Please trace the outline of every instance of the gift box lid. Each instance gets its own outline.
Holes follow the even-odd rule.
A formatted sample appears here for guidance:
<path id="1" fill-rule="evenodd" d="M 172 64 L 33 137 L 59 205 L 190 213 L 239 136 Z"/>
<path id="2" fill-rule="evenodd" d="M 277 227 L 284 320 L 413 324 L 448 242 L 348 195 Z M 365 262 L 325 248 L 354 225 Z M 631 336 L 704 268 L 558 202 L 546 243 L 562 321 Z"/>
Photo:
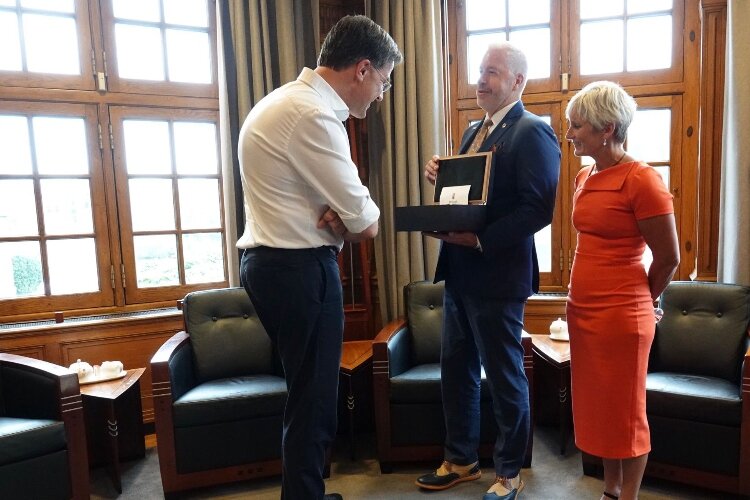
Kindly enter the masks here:
<path id="1" fill-rule="evenodd" d="M 492 152 L 481 152 L 443 157 L 439 158 L 439 168 L 436 179 L 435 186 L 434 202 L 439 203 L 441 193 L 444 187 L 462 186 L 469 185 L 469 204 L 476 205 L 482 205 L 487 203 L 489 182 L 492 163 Z"/>

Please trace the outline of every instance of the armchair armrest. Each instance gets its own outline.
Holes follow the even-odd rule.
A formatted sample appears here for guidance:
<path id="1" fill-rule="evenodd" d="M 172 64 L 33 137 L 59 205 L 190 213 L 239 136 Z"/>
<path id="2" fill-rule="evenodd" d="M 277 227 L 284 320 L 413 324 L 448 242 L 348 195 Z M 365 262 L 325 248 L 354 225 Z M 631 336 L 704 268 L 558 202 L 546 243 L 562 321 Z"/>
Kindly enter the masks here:
<path id="1" fill-rule="evenodd" d="M 196 385 L 192 354 L 192 349 L 189 335 L 184 331 L 180 331 L 167 340 L 157 351 L 151 359 L 152 380 L 155 391 L 158 383 L 160 387 L 169 386 L 169 392 L 172 400 L 177 399 L 188 390 Z"/>
<path id="2" fill-rule="evenodd" d="M 373 356 L 373 395 L 375 410 L 375 422 L 377 430 L 377 438 L 379 454 L 381 461 L 381 468 L 389 468 L 383 463 L 389 460 L 391 427 L 390 418 L 390 404 L 389 400 L 391 364 L 389 349 L 389 343 L 393 338 L 406 332 L 406 318 L 398 318 L 384 326 L 372 342 Z"/>
<path id="3" fill-rule="evenodd" d="M 409 346 L 405 335 L 407 327 L 406 318 L 398 318 L 384 326 L 373 341 L 373 365 L 380 364 L 386 376 L 391 377 L 402 373 L 408 367 L 409 351 Z"/>
<path id="4" fill-rule="evenodd" d="M 741 434 L 740 441 L 739 486 L 740 494 L 745 495 L 750 495 L 750 347 L 745 354 L 742 366 L 741 388 L 742 406 Z"/>
<path id="5" fill-rule="evenodd" d="M 7 413 L 15 417 L 24 418 L 41 418 L 62 420 L 62 409 L 60 401 L 70 397 L 80 396 L 80 391 L 77 374 L 70 372 L 67 368 L 37 359 L 5 353 L 0 353 L 0 364 L 3 370 L 3 396 Z"/>
<path id="6" fill-rule="evenodd" d="M 89 469 L 82 400 L 77 374 L 64 367 L 41 360 L 0 352 L 0 368 L 3 372 L 3 396 L 6 411 L 9 415 L 25 418 L 45 418 L 62 421 L 65 427 L 72 495 L 73 499 L 89 499 Z"/>
<path id="7" fill-rule="evenodd" d="M 162 478 L 172 478 L 176 469 L 176 459 L 174 437 L 173 401 L 185 391 L 188 384 L 192 382 L 192 352 L 189 335 L 184 331 L 180 331 L 167 340 L 157 351 L 151 359 L 152 387 L 154 406 L 156 435 L 158 435 L 157 448 Z M 187 376 L 191 381 L 183 383 L 177 374 L 183 374 L 188 372 Z"/>

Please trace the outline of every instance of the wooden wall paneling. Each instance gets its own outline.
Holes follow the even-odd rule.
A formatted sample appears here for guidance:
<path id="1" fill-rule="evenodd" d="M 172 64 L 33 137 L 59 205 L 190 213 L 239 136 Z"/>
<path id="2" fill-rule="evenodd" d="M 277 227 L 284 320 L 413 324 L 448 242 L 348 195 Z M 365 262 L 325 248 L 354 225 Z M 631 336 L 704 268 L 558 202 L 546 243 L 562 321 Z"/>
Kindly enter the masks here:
<path id="1" fill-rule="evenodd" d="M 555 320 L 559 318 L 565 319 L 566 307 L 566 296 L 542 296 L 540 295 L 527 302 L 525 309 L 524 322 L 524 330 L 533 334 L 548 334 L 550 324 Z"/>
<path id="2" fill-rule="evenodd" d="M 40 360 L 45 360 L 45 345 L 25 345 L 20 347 L 4 349 L 0 348 L 0 352 L 23 356 Z"/>
<path id="3" fill-rule="evenodd" d="M 715 281 L 717 276 L 721 169 L 722 149 L 725 64 L 727 9 L 726 0 L 703 0 L 700 7 L 702 47 L 700 73 L 701 88 L 700 93 L 700 143 L 698 181 L 699 189 L 697 202 L 698 208 L 698 235 L 697 280 Z"/>
<path id="4" fill-rule="evenodd" d="M 34 327 L 0 332 L 0 352 L 8 352 L 41 359 L 62 366 L 67 367 L 79 358 L 93 365 L 108 360 L 122 361 L 126 369 L 142 367 L 146 368 L 140 384 L 144 422 L 153 422 L 154 416 L 151 386 L 150 359 L 160 345 L 183 327 L 183 321 L 180 312 L 156 316 L 121 319 L 111 319 L 86 322 L 65 322 L 47 327 Z"/>

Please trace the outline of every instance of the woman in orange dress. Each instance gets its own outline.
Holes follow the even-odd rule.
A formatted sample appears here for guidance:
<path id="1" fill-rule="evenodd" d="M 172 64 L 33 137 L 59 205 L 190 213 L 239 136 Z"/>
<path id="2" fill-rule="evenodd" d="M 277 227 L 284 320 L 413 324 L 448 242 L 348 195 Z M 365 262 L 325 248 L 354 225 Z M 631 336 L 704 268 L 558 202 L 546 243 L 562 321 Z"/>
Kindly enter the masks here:
<path id="1" fill-rule="evenodd" d="M 577 233 L 577 245 L 571 275 L 567 307 L 571 354 L 572 398 L 576 445 L 583 451 L 603 459 L 605 485 L 602 498 L 636 499 L 650 450 L 650 438 L 645 406 L 647 362 L 656 324 L 653 302 L 669 283 L 679 262 L 679 250 L 671 195 L 655 169 L 631 157 L 624 148 L 625 138 L 636 109 L 636 102 L 617 84 L 603 81 L 588 84 L 570 100 L 566 111 L 569 127 L 565 138 L 573 144 L 575 156 L 591 156 L 596 163 L 580 170 L 576 178 L 572 220 Z M 653 260 L 647 272 L 641 261 L 646 245 L 651 249 Z"/>

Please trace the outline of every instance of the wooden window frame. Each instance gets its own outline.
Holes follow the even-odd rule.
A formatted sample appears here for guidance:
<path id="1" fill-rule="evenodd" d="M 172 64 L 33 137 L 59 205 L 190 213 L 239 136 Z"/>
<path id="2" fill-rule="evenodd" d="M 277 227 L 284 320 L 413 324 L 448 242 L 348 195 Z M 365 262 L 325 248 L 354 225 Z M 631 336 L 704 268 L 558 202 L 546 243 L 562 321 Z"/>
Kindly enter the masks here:
<path id="1" fill-rule="evenodd" d="M 97 252 L 100 291 L 95 293 L 0 299 L 0 323 L 13 323 L 62 317 L 96 315 L 175 306 L 175 300 L 194 290 L 228 286 L 227 258 L 226 225 L 223 208 L 223 192 L 220 192 L 221 228 L 224 269 L 224 281 L 171 287 L 156 287 L 137 294 L 132 243 L 132 232 L 124 220 L 126 213 L 129 221 L 129 207 L 121 190 L 125 184 L 119 179 L 115 164 L 119 146 L 110 114 L 123 107 L 168 114 L 170 118 L 184 117 L 189 120 L 208 116 L 217 126 L 217 149 L 221 144 L 219 137 L 218 61 L 216 35 L 216 0 L 207 0 L 211 46 L 212 83 L 204 85 L 157 82 L 120 82 L 115 75 L 113 35 L 107 34 L 112 25 L 110 0 L 75 0 L 82 74 L 74 77 L 23 72 L 0 72 L 0 110 L 21 113 L 32 111 L 59 114 L 59 110 L 85 116 L 91 166 L 92 204 Z M 220 191 L 222 173 L 220 168 L 217 174 Z M 106 78 L 106 87 L 98 85 L 102 78 Z M 105 60 L 110 67 L 105 76 Z"/>
<path id="2" fill-rule="evenodd" d="M 217 30 L 216 25 L 216 16 L 211 14 L 215 11 L 215 0 L 207 0 L 209 12 L 209 23 L 207 31 L 211 45 L 211 51 L 214 56 L 211 60 L 211 71 L 212 81 L 208 84 L 197 84 L 124 79 L 118 76 L 114 30 L 115 20 L 111 6 L 111 1 L 102 0 L 101 16 L 103 28 L 104 52 L 107 56 L 107 83 L 110 91 L 131 94 L 181 95 L 210 98 L 218 98 Z M 168 25 L 163 22 L 141 24 L 165 29 Z M 202 28 L 195 31 L 203 31 Z"/>
<path id="3" fill-rule="evenodd" d="M 97 106 L 89 104 L 48 103 L 21 101 L 1 101 L 0 106 L 0 113 L 29 117 L 38 116 L 73 117 L 82 118 L 86 125 L 87 152 L 89 160 L 89 175 L 40 175 L 35 169 L 32 174 L 0 176 L 5 179 L 29 178 L 34 182 L 37 211 L 41 215 L 42 203 L 40 192 L 40 179 L 49 178 L 87 178 L 90 184 L 93 232 L 90 237 L 94 238 L 96 244 L 97 268 L 99 279 L 99 290 L 94 292 L 60 295 L 50 295 L 49 270 L 46 253 L 42 244 L 41 253 L 45 292 L 45 296 L 24 297 L 9 299 L 15 314 L 27 314 L 38 311 L 40 307 L 50 311 L 74 308 L 83 302 L 93 307 L 111 304 L 113 300 L 113 291 L 110 278 L 110 243 L 107 236 L 106 201 L 103 166 L 97 130 L 98 118 Z M 0 238 L 0 241 L 27 241 L 34 240 L 44 243 L 51 240 L 65 239 L 65 234 L 46 235 L 40 234 L 35 238 Z"/>
<path id="4" fill-rule="evenodd" d="M 119 225 L 121 233 L 123 262 L 127 271 L 124 275 L 126 303 L 144 303 L 170 299 L 180 299 L 188 292 L 202 289 L 226 286 L 228 282 L 227 255 L 224 214 L 224 203 L 222 189 L 222 175 L 220 166 L 215 174 L 187 175 L 176 174 L 173 169 L 170 174 L 156 175 L 152 178 L 171 179 L 174 199 L 177 200 L 177 180 L 183 178 L 202 178 L 217 179 L 219 188 L 220 226 L 215 228 L 181 229 L 180 214 L 175 206 L 175 229 L 162 231 L 148 231 L 147 234 L 173 234 L 177 237 L 178 273 L 181 284 L 185 282 L 184 256 L 182 246 L 182 235 L 209 232 L 219 232 L 222 236 L 222 248 L 224 259 L 224 280 L 192 285 L 185 284 L 155 287 L 139 287 L 136 278 L 136 262 L 134 250 L 134 233 L 132 223 L 129 190 L 129 175 L 126 169 L 123 126 L 124 119 L 152 119 L 170 122 L 187 121 L 211 122 L 216 126 L 216 146 L 220 146 L 218 112 L 169 108 L 152 108 L 125 106 L 112 106 L 109 111 L 111 120 L 119 217 Z M 216 157 L 220 159 L 220 152 L 217 148 Z M 172 145 L 172 151 L 174 159 L 174 150 Z"/>

